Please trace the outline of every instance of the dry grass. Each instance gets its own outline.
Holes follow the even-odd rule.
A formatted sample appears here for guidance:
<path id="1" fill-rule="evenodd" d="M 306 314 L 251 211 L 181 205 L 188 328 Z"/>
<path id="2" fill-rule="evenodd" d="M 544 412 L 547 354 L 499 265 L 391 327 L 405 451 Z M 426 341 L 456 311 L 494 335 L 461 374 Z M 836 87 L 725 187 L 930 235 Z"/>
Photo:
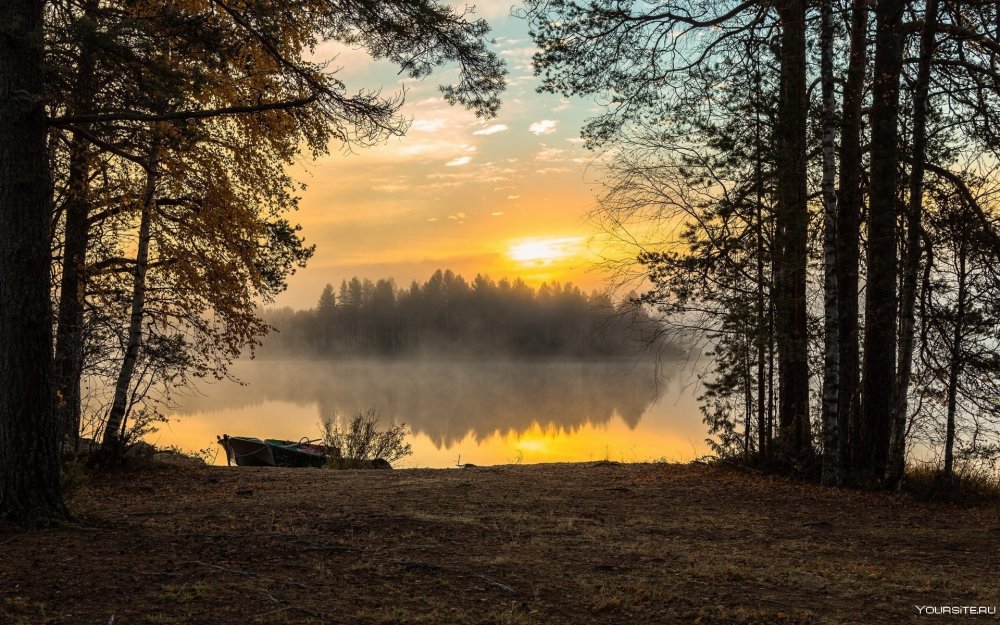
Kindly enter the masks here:
<path id="1" fill-rule="evenodd" d="M 73 503 L 82 526 L 0 537 L 0 623 L 129 624 L 331 623 L 458 624 L 700 623 L 705 624 L 938 623 L 942 617 L 919 616 L 913 605 L 995 605 L 1000 599 L 1000 511 L 994 506 L 958 508 L 890 495 L 824 489 L 776 478 L 697 465 L 592 463 L 474 468 L 458 470 L 348 471 L 172 467 L 101 478 L 76 490 Z"/>

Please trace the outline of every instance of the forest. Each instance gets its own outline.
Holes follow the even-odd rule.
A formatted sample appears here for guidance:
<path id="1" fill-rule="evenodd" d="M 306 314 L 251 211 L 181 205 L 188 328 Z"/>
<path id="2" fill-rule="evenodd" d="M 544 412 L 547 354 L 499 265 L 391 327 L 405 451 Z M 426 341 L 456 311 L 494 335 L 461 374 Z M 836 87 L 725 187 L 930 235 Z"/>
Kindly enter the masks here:
<path id="1" fill-rule="evenodd" d="M 533 60 L 543 90 L 564 95 L 595 97 L 607 104 L 581 131 L 600 164 L 603 182 L 593 218 L 638 261 L 616 266 L 620 281 L 635 275 L 652 283 L 636 304 L 660 311 L 665 335 L 696 337 L 711 354 L 701 406 L 722 455 L 835 484 L 894 488 L 902 486 L 908 463 L 929 462 L 947 485 L 960 473 L 996 472 L 998 455 L 1000 310 L 997 177 L 1000 34 L 998 4 L 978 1 L 826 0 L 644 2 L 536 0 L 525 9 L 538 50 Z"/>
<path id="2" fill-rule="evenodd" d="M 996 619 L 1000 491 L 1000 3 L 996 0 L 516 0 L 483 0 L 490 19 L 517 20 L 525 43 L 514 49 L 473 6 L 443 0 L 2 0 L 0 18 L 0 623 L 390 623 L 875 624 Z M 440 272 L 404 288 L 385 278 L 328 285 L 310 310 L 276 309 L 281 295 L 318 249 L 295 215 L 312 189 L 293 173 L 331 153 L 391 152 L 390 141 L 429 131 L 460 136 L 425 186 L 464 192 L 449 204 L 428 193 L 436 215 L 413 215 L 409 191 L 376 166 L 364 170 L 365 196 L 327 210 L 324 228 L 345 228 L 364 254 L 335 249 L 326 267 L 389 267 L 400 250 L 354 230 L 411 215 L 404 236 L 424 239 L 408 266 L 457 265 L 517 239 L 486 246 L 464 234 L 515 237 L 516 219 L 556 237 L 580 224 L 556 224 L 555 206 L 587 186 L 595 197 L 580 202 L 607 277 L 606 290 L 587 295 L 563 281 L 533 288 L 522 281 Z M 638 341 L 664 356 L 687 356 L 675 385 L 696 390 L 712 453 L 692 460 L 602 458 L 580 445 L 579 462 L 480 465 L 466 453 L 447 468 L 344 463 L 339 448 L 272 432 L 296 411 L 326 417 L 327 440 L 345 440 L 336 407 L 381 391 L 389 406 L 416 405 L 412 449 L 480 438 L 546 451 L 555 441 L 539 425 L 604 434 L 613 423 L 635 431 L 655 396 L 650 379 L 615 372 Z M 227 461 L 270 456 L 270 463 L 224 467 L 172 450 L 129 455 L 176 392 L 198 393 L 203 382 L 232 381 L 234 361 L 257 352 L 271 378 L 233 408 L 235 426 L 262 430 L 218 437 Z M 433 383 L 393 378 L 422 360 L 360 358 L 334 381 L 337 356 L 427 353 L 459 352 Z M 517 158 L 488 160 L 476 140 L 532 144 L 501 185 L 489 176 Z M 438 125 L 408 116 L 408 86 L 425 80 L 435 89 Z M 516 361 L 488 360 L 494 354 L 574 357 L 530 364 L 583 373 L 562 386 Z M 552 119 L 497 117 L 530 108 L 524 86 L 547 98 Z M 456 401 L 470 395 L 513 417 L 501 432 L 489 413 Z M 516 371 L 494 387 L 468 363 L 479 358 L 486 369 Z M 408 453 L 407 426 L 393 421 L 385 432 Z M 372 441 L 383 435 L 374 408 L 361 407 Z M 419 168 L 432 151 L 414 150 L 397 168 Z M 480 225 L 430 237 L 431 228 L 470 225 L 476 209 Z M 487 184 L 496 206 L 468 208 L 483 192 Z M 299 368 L 278 369 L 280 358 L 304 356 Z M 574 167 L 572 187 L 547 184 Z M 397 186 L 401 194 L 376 196 L 375 187 Z M 279 465 L 274 454 L 310 462 Z M 250 402 L 267 408 L 251 423 Z M 553 178 L 518 179 L 528 169 Z"/>
<path id="3" fill-rule="evenodd" d="M 332 285 L 327 285 L 312 310 L 273 309 L 262 312 L 261 319 L 276 330 L 267 335 L 257 353 L 260 358 L 416 354 L 500 356 L 633 357 L 644 350 L 657 347 L 649 339 L 656 333 L 654 320 L 641 308 L 636 309 L 625 301 L 616 306 L 606 294 L 595 292 L 588 295 L 570 284 L 544 283 L 536 290 L 519 279 L 495 281 L 480 274 L 470 283 L 450 270 L 438 271 L 421 284 L 414 280 L 407 289 L 397 288 L 391 279 L 344 279 L 336 293 Z"/>
<path id="4" fill-rule="evenodd" d="M 659 341 L 699 342 L 708 357 L 700 377 L 702 408 L 720 455 L 831 485 L 899 488 L 917 449 L 927 451 L 946 484 L 970 470 L 995 468 L 998 451 L 998 341 L 997 126 L 1000 37 L 997 3 L 978 0 L 726 1 L 530 0 L 513 11 L 528 24 L 535 47 L 532 63 L 540 91 L 599 103 L 581 133 L 601 182 L 593 219 L 623 250 L 614 285 L 635 277 L 642 288 L 628 300 L 638 316 L 657 320 Z M 226 378 L 228 363 L 263 340 L 270 326 L 259 314 L 314 253 L 291 218 L 303 189 L 285 167 L 337 147 L 361 149 L 407 131 L 402 95 L 351 87 L 309 53 L 322 41 L 342 41 L 418 80 L 451 63 L 457 80 L 440 88 L 443 100 L 488 118 L 498 114 L 508 68 L 492 47 L 487 22 L 433 0 L 370 3 L 323 0 L 112 2 L 101 0 L 13 0 L 0 9 L 5 36 L 0 44 L 0 285 L 0 518 L 27 521 L 66 516 L 60 493 L 60 448 L 76 440 L 86 423 L 111 454 L 157 398 L 199 379 Z M 472 313 L 465 326 L 428 307 L 427 325 L 448 341 L 483 340 L 528 353 L 558 348 L 597 354 L 618 342 L 593 343 L 589 327 L 552 322 L 586 299 L 551 285 L 530 298 L 542 325 L 540 344 Z M 370 328 L 319 336 L 331 349 L 402 350 L 415 347 L 404 323 L 423 314 L 379 318 L 422 299 L 375 282 L 369 296 L 395 300 L 392 308 L 373 305 L 367 322 L 393 328 L 388 335 Z M 349 315 L 365 299 L 363 295 L 326 293 L 313 315 Z"/>

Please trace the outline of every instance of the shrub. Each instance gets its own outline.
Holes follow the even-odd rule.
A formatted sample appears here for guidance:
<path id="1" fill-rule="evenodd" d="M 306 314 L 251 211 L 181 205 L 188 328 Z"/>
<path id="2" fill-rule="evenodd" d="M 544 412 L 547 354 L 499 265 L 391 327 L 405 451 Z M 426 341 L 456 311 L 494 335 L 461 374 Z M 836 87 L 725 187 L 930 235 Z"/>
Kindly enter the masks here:
<path id="1" fill-rule="evenodd" d="M 373 409 L 355 414 L 346 429 L 333 419 L 325 419 L 321 425 L 321 432 L 324 445 L 334 450 L 338 450 L 341 458 L 347 461 L 368 462 L 378 459 L 384 460 L 391 464 L 411 454 L 412 450 L 411 445 L 405 440 L 412 434 L 405 423 L 392 422 L 387 430 L 380 429 L 380 421 L 378 413 Z"/>
<path id="2" fill-rule="evenodd" d="M 973 505 L 1000 501 L 1000 476 L 995 472 L 967 465 L 959 466 L 950 480 L 945 478 L 942 472 L 937 467 L 927 464 L 908 467 L 904 481 L 904 490 L 917 500 L 928 501 L 937 501 L 963 505 Z"/>

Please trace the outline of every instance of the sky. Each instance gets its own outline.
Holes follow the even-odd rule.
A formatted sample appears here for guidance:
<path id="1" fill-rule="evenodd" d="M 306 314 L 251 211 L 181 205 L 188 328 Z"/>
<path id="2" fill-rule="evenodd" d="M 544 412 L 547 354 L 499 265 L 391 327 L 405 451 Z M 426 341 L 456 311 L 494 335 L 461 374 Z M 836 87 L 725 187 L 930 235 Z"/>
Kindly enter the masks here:
<path id="1" fill-rule="evenodd" d="M 588 290 L 602 286 L 602 276 L 596 269 L 595 230 L 585 217 L 594 204 L 596 181 L 590 164 L 593 156 L 583 148 L 579 133 L 584 120 L 595 113 L 594 102 L 537 93 L 530 60 L 534 49 L 525 20 L 512 16 L 510 0 L 476 3 L 475 14 L 490 22 L 496 49 L 508 63 L 509 81 L 498 117 L 478 120 L 473 112 L 445 104 L 437 88 L 458 74 L 448 67 L 421 81 L 402 78 L 390 63 L 374 62 L 364 51 L 329 42 L 316 50 L 316 57 L 329 60 L 348 89 L 381 88 L 384 94 L 406 91 L 402 114 L 413 121 L 407 134 L 376 146 L 346 152 L 331 145 L 331 153 L 317 160 L 300 161 L 290 173 L 307 187 L 292 221 L 300 223 L 307 242 L 317 246 L 309 265 L 290 278 L 288 290 L 277 298 L 275 306 L 314 307 L 325 284 L 352 278 L 394 278 L 399 286 L 426 279 L 437 269 L 451 269 L 470 280 L 479 272 L 495 278 L 520 277 L 535 286 L 550 281 L 572 282 Z"/>

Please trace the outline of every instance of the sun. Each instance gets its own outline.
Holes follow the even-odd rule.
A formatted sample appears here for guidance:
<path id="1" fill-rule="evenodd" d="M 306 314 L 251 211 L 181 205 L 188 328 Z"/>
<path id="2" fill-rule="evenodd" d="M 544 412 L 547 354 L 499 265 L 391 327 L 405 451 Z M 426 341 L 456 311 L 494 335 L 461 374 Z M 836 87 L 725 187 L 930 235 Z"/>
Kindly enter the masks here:
<path id="1" fill-rule="evenodd" d="M 579 253 L 579 249 L 582 239 L 578 237 L 561 237 L 559 238 L 541 238 L 523 239 L 512 242 L 508 249 L 508 256 L 513 260 L 528 265 L 538 265 L 547 264 L 573 256 Z"/>

